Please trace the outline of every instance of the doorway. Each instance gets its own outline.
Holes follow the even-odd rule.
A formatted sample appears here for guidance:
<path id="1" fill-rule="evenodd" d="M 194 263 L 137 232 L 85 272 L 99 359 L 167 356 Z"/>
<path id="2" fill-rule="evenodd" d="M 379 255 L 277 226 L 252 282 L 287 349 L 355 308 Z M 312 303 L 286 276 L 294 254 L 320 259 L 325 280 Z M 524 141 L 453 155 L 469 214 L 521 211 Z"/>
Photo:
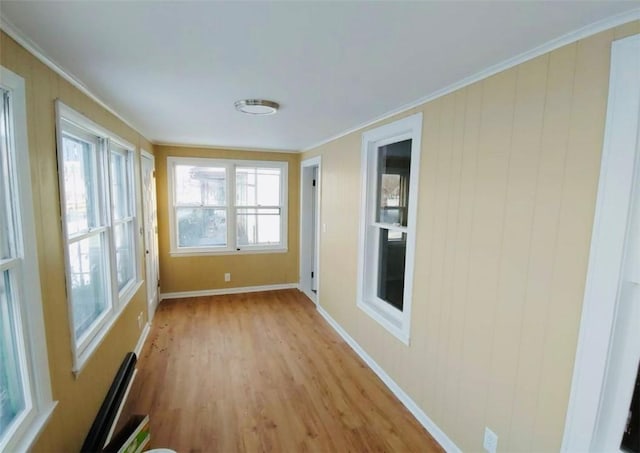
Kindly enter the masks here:
<path id="1" fill-rule="evenodd" d="M 142 185 L 143 205 L 143 221 L 146 273 L 148 316 L 149 321 L 152 321 L 159 299 L 159 295 L 158 291 L 159 281 L 158 243 L 157 222 L 156 186 L 155 173 L 155 160 L 153 155 L 142 150 L 141 159 Z"/>
<path id="2" fill-rule="evenodd" d="M 614 42 L 612 47 L 609 97 L 602 160 L 585 293 L 572 386 L 562 447 L 562 451 L 603 451 L 614 452 L 629 451 L 638 452 L 638 397 L 633 395 L 637 386 L 640 357 L 640 343 L 637 339 L 637 332 L 640 325 L 640 61 L 640 34 Z"/>
<path id="3" fill-rule="evenodd" d="M 300 288 L 317 306 L 319 301 L 319 279 L 320 211 L 321 189 L 321 156 L 305 160 L 301 164 L 301 174 L 300 255 Z"/>

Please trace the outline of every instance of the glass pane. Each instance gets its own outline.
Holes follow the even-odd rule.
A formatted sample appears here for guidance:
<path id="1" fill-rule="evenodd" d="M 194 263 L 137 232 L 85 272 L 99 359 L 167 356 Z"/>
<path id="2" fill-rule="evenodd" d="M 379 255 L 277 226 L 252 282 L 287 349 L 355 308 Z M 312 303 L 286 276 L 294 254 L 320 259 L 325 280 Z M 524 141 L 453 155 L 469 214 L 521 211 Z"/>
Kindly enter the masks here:
<path id="1" fill-rule="evenodd" d="M 13 224 L 13 214 L 11 201 L 14 196 L 12 193 L 10 169 L 10 151 L 12 144 L 10 136 L 10 132 L 9 99 L 8 94 L 4 90 L 0 90 L 2 97 L 2 107 L 0 111 L 0 259 L 4 259 L 17 256 L 16 245 Z"/>
<path id="2" fill-rule="evenodd" d="M 133 221 L 117 224 L 114 229 L 116 256 L 116 262 L 118 289 L 121 290 L 134 278 L 134 251 L 133 228 Z"/>
<path id="3" fill-rule="evenodd" d="M 99 201 L 96 150 L 93 144 L 76 138 L 65 135 L 62 140 L 63 144 L 64 176 L 65 202 L 67 226 L 67 232 L 71 235 L 99 225 Z"/>
<path id="4" fill-rule="evenodd" d="M 22 382 L 22 368 L 20 364 L 17 338 L 18 334 L 15 309 L 17 301 L 13 300 L 9 276 L 9 272 L 5 271 L 0 276 L 0 439 L 12 423 L 26 408 L 25 394 Z"/>
<path id="5" fill-rule="evenodd" d="M 176 203 L 180 205 L 186 204 L 191 205 L 222 206 L 226 205 L 226 169 L 217 167 L 192 166 L 186 165 L 176 165 L 175 170 L 175 185 Z"/>
<path id="6" fill-rule="evenodd" d="M 236 170 L 236 202 L 238 206 L 280 206 L 280 178 L 281 170 L 278 168 L 263 168 L 259 167 L 255 168 L 239 167 Z"/>
<path id="7" fill-rule="evenodd" d="M 281 235 L 280 228 L 280 209 L 248 208 L 239 208 L 237 212 L 237 242 L 238 246 L 249 245 L 262 245 L 279 244 Z"/>
<path id="8" fill-rule="evenodd" d="M 378 148 L 377 189 L 377 199 L 376 222 L 385 223 L 406 226 L 408 205 L 411 155 L 411 147 L 412 139 L 402 141 Z"/>
<path id="9" fill-rule="evenodd" d="M 128 189 L 127 155 L 122 153 L 112 152 L 111 155 L 111 181 L 113 197 L 113 215 L 115 220 L 121 219 L 130 216 Z"/>
<path id="10" fill-rule="evenodd" d="M 76 339 L 80 338 L 100 315 L 108 309 L 109 294 L 106 267 L 106 248 L 104 232 L 84 239 L 69 245 L 70 271 L 72 291 L 73 320 Z"/>
<path id="11" fill-rule="evenodd" d="M 405 273 L 406 241 L 407 237 L 405 233 L 391 231 L 384 229 L 380 229 L 380 236 L 378 258 L 378 297 L 383 300 L 402 311 L 403 309 L 403 300 Z"/>
<path id="12" fill-rule="evenodd" d="M 176 215 L 178 226 L 178 247 L 197 247 L 226 246 L 227 238 L 226 209 L 198 208 L 176 208 Z"/>

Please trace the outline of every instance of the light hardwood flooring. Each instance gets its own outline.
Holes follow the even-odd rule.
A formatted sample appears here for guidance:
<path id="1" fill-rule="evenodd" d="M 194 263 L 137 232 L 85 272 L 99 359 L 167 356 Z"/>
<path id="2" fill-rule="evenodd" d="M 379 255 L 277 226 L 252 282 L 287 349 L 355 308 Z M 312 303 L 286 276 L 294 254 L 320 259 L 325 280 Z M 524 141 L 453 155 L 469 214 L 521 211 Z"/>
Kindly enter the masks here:
<path id="1" fill-rule="evenodd" d="M 160 303 L 151 331 L 138 362 L 138 372 L 121 419 L 133 414 L 150 414 L 151 448 L 166 447 L 180 452 L 305 452 L 363 452 L 368 451 L 419 452 L 442 451 L 440 447 L 368 367 L 332 329 L 317 312 L 309 299 L 296 290 L 170 300 Z"/>

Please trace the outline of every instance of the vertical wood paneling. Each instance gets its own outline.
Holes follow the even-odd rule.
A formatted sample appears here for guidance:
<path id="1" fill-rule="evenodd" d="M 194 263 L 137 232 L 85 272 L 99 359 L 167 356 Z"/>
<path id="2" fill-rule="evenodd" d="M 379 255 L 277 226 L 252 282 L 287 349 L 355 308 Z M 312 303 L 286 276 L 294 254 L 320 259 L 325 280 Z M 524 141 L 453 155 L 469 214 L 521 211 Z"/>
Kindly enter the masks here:
<path id="1" fill-rule="evenodd" d="M 505 433 L 499 441 L 509 450 L 508 435 L 511 416 L 511 406 L 513 398 L 519 353 L 518 342 L 511 341 L 519 335 L 524 304 L 527 269 L 529 258 L 536 183 L 536 171 L 538 164 L 545 97 L 540 94 L 545 92 L 548 58 L 544 56 L 521 65 L 517 70 L 517 80 L 513 126 L 511 134 L 511 148 L 502 238 L 499 254 L 498 289 L 491 338 L 490 384 L 485 411 L 486 425 L 496 432 Z"/>
<path id="2" fill-rule="evenodd" d="M 355 283 L 339 273 L 346 255 L 357 257 L 357 217 L 341 222 L 342 230 L 322 234 L 321 304 L 365 349 L 409 393 L 431 419 L 463 450 L 481 451 L 484 426 L 489 426 L 500 436 L 500 450 L 513 451 L 559 450 L 569 394 L 594 209 L 605 114 L 611 41 L 640 32 L 639 20 L 559 49 L 419 107 L 424 115 L 411 345 L 407 348 L 355 307 Z M 344 184 L 344 179 L 360 178 L 359 162 L 348 156 L 360 154 L 360 131 L 304 154 L 303 158 L 324 154 L 323 171 L 330 173 L 330 184 Z M 323 213 L 359 212 L 359 198 L 323 192 Z"/>
<path id="3" fill-rule="evenodd" d="M 477 84 L 466 89 L 468 94 L 465 112 L 465 129 L 463 135 L 463 158 L 461 164 L 459 224 L 457 239 L 457 247 L 452 278 L 455 282 L 451 303 L 453 314 L 450 328 L 452 346 L 449 351 L 450 358 L 453 364 L 451 368 L 446 389 L 445 416 L 442 421 L 443 426 L 451 426 L 453 436 L 458 439 L 466 430 L 462 424 L 458 422 L 462 407 L 460 395 L 463 368 L 464 336 L 458 333 L 464 331 L 464 327 L 467 320 L 467 307 L 469 299 L 468 286 L 462 284 L 468 280 L 470 269 L 470 257 L 469 253 L 474 217 L 475 189 L 478 165 L 477 146 L 480 128 L 480 120 L 484 85 Z"/>
<path id="4" fill-rule="evenodd" d="M 545 343 L 538 403 L 534 435 L 533 449 L 547 450 L 561 442 L 566 408 L 557 404 L 557 400 L 569 393 L 574 360 L 568 360 L 575 352 L 591 235 L 604 130 L 610 57 L 610 45 L 613 38 L 613 29 L 586 39 L 577 44 L 576 64 L 568 142 L 562 191 L 560 196 L 561 204 L 554 258 L 550 298 L 551 307 L 545 325 Z M 548 433 L 540 437 L 539 432 Z"/>
<path id="5" fill-rule="evenodd" d="M 431 271 L 429 277 L 428 305 L 429 309 L 426 322 L 428 337 L 425 359 L 435 365 L 428 369 L 424 378 L 424 392 L 425 404 L 429 407 L 437 408 L 438 392 L 437 377 L 438 369 L 437 364 L 440 349 L 439 345 L 441 340 L 439 336 L 441 312 L 443 308 L 439 302 L 442 298 L 445 252 L 446 243 L 445 238 L 447 231 L 447 214 L 450 185 L 449 179 L 452 156 L 451 150 L 453 145 L 453 125 L 455 110 L 455 99 L 453 95 L 443 97 L 440 104 L 437 152 L 437 163 L 435 179 L 435 201 L 433 214 L 435 221 L 433 227 L 433 241 L 431 259 Z M 431 385 L 425 385 L 428 381 Z"/>
<path id="6" fill-rule="evenodd" d="M 452 300 L 454 289 L 458 282 L 455 278 L 454 269 L 459 241 L 458 235 L 459 227 L 461 178 L 464 147 L 464 136 L 466 116 L 467 90 L 461 90 L 455 93 L 455 113 L 452 130 L 453 142 L 451 151 L 452 157 L 450 176 L 450 184 L 448 201 L 446 247 L 444 265 L 444 275 L 442 300 Z M 440 420 L 444 419 L 445 414 L 449 414 L 446 403 L 447 394 L 452 392 L 449 385 L 452 365 L 453 338 L 451 326 L 453 317 L 457 315 L 454 304 L 443 304 L 439 327 L 441 340 L 437 367 L 438 407 L 441 413 L 433 415 Z"/>
<path id="7" fill-rule="evenodd" d="M 537 171 L 536 193 L 532 225 L 531 250 L 529 258 L 524 307 L 519 338 L 519 356 L 514 398 L 512 404 L 512 420 L 509 434 L 510 446 L 517 451 L 530 451 L 538 396 L 544 332 L 547 313 L 550 309 L 549 292 L 551 277 L 551 262 L 553 257 L 560 204 L 558 196 L 561 190 L 571 109 L 572 90 L 575 67 L 575 45 L 563 48 L 550 54 L 540 155 Z"/>
<path id="8" fill-rule="evenodd" d="M 471 266 L 468 281 L 470 302 L 467 308 L 468 312 L 463 349 L 461 399 L 467 406 L 466 411 L 461 411 L 458 423 L 473 427 L 473 421 L 484 419 L 489 380 L 487 365 L 491 357 L 490 341 L 496 304 L 497 276 L 499 265 L 498 252 L 502 236 L 513 112 L 517 72 L 513 69 L 484 80 L 485 87 L 478 147 L 478 173 L 476 181 L 475 214 L 470 248 Z M 474 448 L 472 443 L 458 445 L 465 450 Z M 473 438 L 482 434 L 479 428 L 469 437 Z"/>
<path id="9" fill-rule="evenodd" d="M 430 291 L 433 268 L 433 260 L 427 258 L 434 256 L 436 215 L 434 214 L 438 162 L 437 150 L 439 137 L 441 101 L 437 100 L 424 106 L 423 118 L 421 165 L 419 187 L 419 206 L 429 206 L 424 209 L 418 209 L 417 216 L 417 230 L 423 233 L 416 236 L 416 257 L 415 274 L 413 290 L 414 294 L 412 309 L 412 332 L 416 332 L 415 338 L 413 360 L 423 362 L 427 360 L 427 347 L 433 334 L 426 326 L 430 318 L 431 300 L 425 296 Z M 418 379 L 417 391 L 418 396 L 417 400 L 421 405 L 426 406 L 426 387 L 424 376 L 420 375 Z"/>

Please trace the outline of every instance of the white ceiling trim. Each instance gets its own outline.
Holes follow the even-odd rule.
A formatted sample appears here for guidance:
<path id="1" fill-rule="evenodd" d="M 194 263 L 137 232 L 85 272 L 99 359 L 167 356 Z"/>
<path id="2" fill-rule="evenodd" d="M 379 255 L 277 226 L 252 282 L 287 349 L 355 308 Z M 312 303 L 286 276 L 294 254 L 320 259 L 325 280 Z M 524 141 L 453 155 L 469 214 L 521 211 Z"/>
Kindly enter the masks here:
<path id="1" fill-rule="evenodd" d="M 130 121 L 125 118 L 94 94 L 77 78 L 67 71 L 45 54 L 43 50 L 23 33 L 19 28 L 14 25 L 0 13 L 0 29 L 12 38 L 44 64 L 56 73 L 62 77 L 90 98 L 138 133 L 142 135 L 141 130 Z"/>
<path id="2" fill-rule="evenodd" d="M 154 142 L 152 143 L 157 146 L 189 148 L 224 150 L 254 152 L 284 153 L 289 154 L 297 154 L 302 151 L 292 149 L 258 148 L 226 146 L 222 146 L 199 144 L 186 144 L 167 142 Z"/>
<path id="3" fill-rule="evenodd" d="M 306 152 L 387 119 L 407 111 L 484 79 L 564 46 L 598 33 L 635 20 L 640 20 L 640 8 L 632 10 L 594 23 L 559 37 L 539 46 L 483 70 L 421 98 L 397 108 L 366 122 L 302 149 L 301 152 Z"/>

